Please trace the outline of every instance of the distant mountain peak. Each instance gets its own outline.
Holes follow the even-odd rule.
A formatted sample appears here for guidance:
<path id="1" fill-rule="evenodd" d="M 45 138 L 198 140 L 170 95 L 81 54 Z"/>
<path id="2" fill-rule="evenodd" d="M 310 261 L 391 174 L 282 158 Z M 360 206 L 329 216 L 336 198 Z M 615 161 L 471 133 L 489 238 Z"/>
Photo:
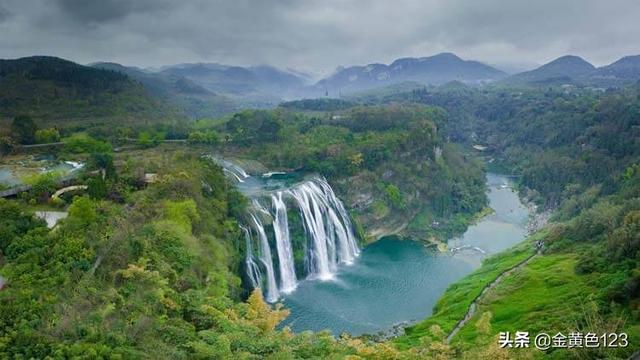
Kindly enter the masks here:
<path id="1" fill-rule="evenodd" d="M 514 75 L 506 80 L 510 82 L 519 82 L 543 84 L 574 82 L 594 72 L 596 68 L 591 64 L 579 56 L 571 55 L 566 55 L 555 59 L 535 69 Z"/>
<path id="2" fill-rule="evenodd" d="M 590 69 L 592 70 L 596 68 L 593 65 L 582 58 L 578 56 L 574 55 L 564 55 L 542 66 L 543 67 L 556 66 L 560 65 L 564 66 L 568 65 L 573 66 L 577 66 Z"/>
<path id="3" fill-rule="evenodd" d="M 406 57 L 397 59 L 390 64 L 373 63 L 363 66 L 353 66 L 345 68 L 338 68 L 335 73 L 318 82 L 316 86 L 321 88 L 339 92 L 351 92 L 386 86 L 407 81 L 413 81 L 425 84 L 437 85 L 446 83 L 454 80 L 469 84 L 494 81 L 504 77 L 505 73 L 490 66 L 473 60 L 465 60 L 450 52 L 445 52 L 427 57 Z"/>
<path id="4" fill-rule="evenodd" d="M 625 56 L 608 66 L 627 65 L 640 65 L 640 55 L 628 55 L 630 56 Z"/>
<path id="5" fill-rule="evenodd" d="M 640 55 L 632 55 L 623 57 L 616 61 L 608 65 L 598 68 L 591 77 L 591 80 L 599 85 L 612 86 L 618 86 L 627 83 L 632 83 L 640 81 Z"/>
<path id="6" fill-rule="evenodd" d="M 432 58 L 436 58 L 450 60 L 452 60 L 465 61 L 455 54 L 451 52 L 443 52 L 432 56 L 430 57 Z"/>

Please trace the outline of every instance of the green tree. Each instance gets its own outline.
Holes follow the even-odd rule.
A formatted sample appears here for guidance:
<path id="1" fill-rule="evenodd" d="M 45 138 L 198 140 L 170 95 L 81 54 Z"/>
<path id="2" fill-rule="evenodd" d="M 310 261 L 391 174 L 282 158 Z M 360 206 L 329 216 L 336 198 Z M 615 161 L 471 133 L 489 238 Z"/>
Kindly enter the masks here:
<path id="1" fill-rule="evenodd" d="M 36 139 L 36 135 L 37 127 L 35 123 L 31 117 L 27 116 L 16 116 L 13 120 L 11 126 L 11 135 L 18 143 L 23 144 L 31 144 L 35 143 Z"/>
<path id="2" fill-rule="evenodd" d="M 35 135 L 35 141 L 40 144 L 58 142 L 60 139 L 60 135 L 58 130 L 54 128 L 50 128 L 48 129 L 42 129 L 36 130 Z"/>
<path id="3" fill-rule="evenodd" d="M 104 172 L 104 178 L 114 178 L 116 175 L 116 171 L 115 166 L 113 160 L 113 155 L 108 152 L 98 152 L 96 153 L 92 153 L 88 161 L 88 168 L 94 170 L 99 170 Z"/>
<path id="4" fill-rule="evenodd" d="M 111 144 L 94 138 L 86 134 L 78 133 L 80 134 L 75 134 L 70 137 L 65 139 L 65 143 L 64 150 L 67 152 L 76 154 L 83 153 L 110 153 L 112 150 Z"/>

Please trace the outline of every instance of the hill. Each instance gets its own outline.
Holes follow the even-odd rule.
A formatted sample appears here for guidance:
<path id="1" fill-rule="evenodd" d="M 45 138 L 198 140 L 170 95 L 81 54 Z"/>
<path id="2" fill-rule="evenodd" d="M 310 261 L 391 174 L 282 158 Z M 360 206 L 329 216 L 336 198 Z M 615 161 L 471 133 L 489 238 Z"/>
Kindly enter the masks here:
<path id="1" fill-rule="evenodd" d="M 68 124 L 79 121 L 94 120 L 125 123 L 162 120 L 176 115 L 171 109 L 152 97 L 141 84 L 133 80 L 125 74 L 109 70 L 92 68 L 54 57 L 36 56 L 11 60 L 0 60 L 0 119 L 8 119 L 18 115 L 28 115 L 41 122 L 60 124 Z"/>
<path id="2" fill-rule="evenodd" d="M 456 80 L 465 83 L 476 84 L 495 81 L 506 76 L 504 72 L 476 61 L 464 60 L 451 53 L 442 53 L 431 57 L 415 58 L 405 58 L 399 59 L 388 65 L 382 64 L 371 64 L 364 66 L 354 66 L 341 69 L 329 77 L 318 82 L 315 87 L 319 90 L 326 90 L 330 93 L 343 93 L 359 91 L 385 86 L 401 82 L 413 81 L 425 84 L 437 85 Z"/>
<path id="3" fill-rule="evenodd" d="M 230 97 L 246 105 L 262 106 L 269 105 L 274 105 L 287 98 L 296 97 L 305 84 L 306 79 L 297 74 L 266 65 L 247 67 L 222 65 L 213 63 L 176 64 L 164 68 L 158 73 L 162 75 L 185 78 L 210 91 Z"/>
<path id="4" fill-rule="evenodd" d="M 190 118 L 214 117 L 234 111 L 237 107 L 233 100 L 206 89 L 185 77 L 169 75 L 161 73 L 148 72 L 137 68 L 124 66 L 116 63 L 101 62 L 90 65 L 95 68 L 109 70 L 124 74 L 140 82 L 150 94 L 168 103 L 177 108 Z"/>
<path id="5" fill-rule="evenodd" d="M 590 77 L 590 81 L 594 83 L 614 84 L 619 85 L 637 82 L 640 80 L 640 55 L 636 55 L 632 56 L 626 56 L 609 65 L 598 68 Z"/>
<path id="6" fill-rule="evenodd" d="M 570 83 L 575 82 L 594 72 L 595 68 L 592 64 L 577 56 L 567 55 L 556 59 L 533 70 L 514 75 L 506 79 L 506 82 L 513 83 L 547 84 L 562 83 Z"/>

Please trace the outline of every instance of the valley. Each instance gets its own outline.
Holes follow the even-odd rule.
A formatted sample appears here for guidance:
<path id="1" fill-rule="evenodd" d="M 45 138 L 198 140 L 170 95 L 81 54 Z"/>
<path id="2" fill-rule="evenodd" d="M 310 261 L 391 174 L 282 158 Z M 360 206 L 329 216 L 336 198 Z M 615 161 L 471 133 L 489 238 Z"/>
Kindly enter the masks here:
<path id="1" fill-rule="evenodd" d="M 639 93 L 634 56 L 598 68 L 570 55 L 528 72 L 509 76 L 486 65 L 442 53 L 428 58 L 400 59 L 390 65 L 351 67 L 313 85 L 268 67 L 236 67 L 207 64 L 184 64 L 153 71 L 103 63 L 86 66 L 44 56 L 0 62 L 0 111 L 2 118 L 0 177 L 3 191 L 29 185 L 0 199 L 0 350 L 10 358 L 80 357 L 163 358 L 442 358 L 582 358 L 581 349 L 509 349 L 496 347 L 500 331 L 625 332 L 633 339 L 639 337 L 638 298 Z M 598 350 L 586 356 L 626 358 L 638 349 L 634 346 Z M 306 91 L 320 91 L 320 98 L 302 99 Z M 57 215 L 46 223 L 43 212 Z"/>

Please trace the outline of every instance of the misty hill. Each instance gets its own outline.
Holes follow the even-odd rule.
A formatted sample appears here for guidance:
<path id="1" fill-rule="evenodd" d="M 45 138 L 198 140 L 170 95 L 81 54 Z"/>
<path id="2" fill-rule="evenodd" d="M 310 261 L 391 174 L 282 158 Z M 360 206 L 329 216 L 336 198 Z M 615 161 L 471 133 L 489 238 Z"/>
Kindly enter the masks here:
<path id="1" fill-rule="evenodd" d="M 595 72 L 593 72 L 589 78 L 590 81 L 596 83 L 619 85 L 636 82 L 640 80 L 640 55 L 636 55 L 632 56 L 627 56 L 620 59 L 609 65 L 598 68 Z"/>
<path id="2" fill-rule="evenodd" d="M 508 82 L 515 83 L 549 84 L 556 83 L 572 83 L 590 74 L 595 70 L 594 66 L 580 57 L 571 55 L 567 55 L 556 59 L 533 70 L 514 75 L 505 80 Z"/>
<path id="3" fill-rule="evenodd" d="M 451 53 L 442 53 L 431 57 L 415 58 L 405 58 L 399 59 L 388 65 L 382 64 L 371 64 L 364 66 L 356 66 L 340 69 L 334 74 L 316 84 L 316 88 L 334 93 L 338 92 L 342 93 L 358 91 L 385 86 L 396 83 L 410 81 L 433 85 L 440 85 L 454 80 L 470 84 L 476 84 L 490 82 L 506 77 L 505 73 L 492 67 L 476 61 L 464 60 Z"/>
<path id="4" fill-rule="evenodd" d="M 0 60 L 0 119 L 7 119 L 17 115 L 29 115 L 38 120 L 57 123 L 102 119 L 121 123 L 136 121 L 155 121 L 172 115 L 171 110 L 149 94 L 141 84 L 122 73 L 80 65 L 60 58 L 44 56 L 35 56 L 11 60 Z"/>
<path id="5" fill-rule="evenodd" d="M 102 62 L 91 65 L 91 67 L 109 70 L 124 74 L 140 82 L 150 94 L 172 105 L 189 117 L 196 118 L 217 116 L 237 110 L 237 106 L 231 99 L 208 90 L 189 79 L 181 76 L 150 72 L 138 68 L 125 66 L 115 63 Z"/>
<path id="6" fill-rule="evenodd" d="M 195 64 L 182 64 L 165 67 L 161 70 L 160 74 L 185 78 L 206 89 L 242 101 L 252 103 L 271 103 L 276 104 L 286 97 L 296 97 L 307 80 L 299 74 L 282 70 L 266 65 L 246 67 L 224 65 L 212 63 L 197 63 Z"/>

